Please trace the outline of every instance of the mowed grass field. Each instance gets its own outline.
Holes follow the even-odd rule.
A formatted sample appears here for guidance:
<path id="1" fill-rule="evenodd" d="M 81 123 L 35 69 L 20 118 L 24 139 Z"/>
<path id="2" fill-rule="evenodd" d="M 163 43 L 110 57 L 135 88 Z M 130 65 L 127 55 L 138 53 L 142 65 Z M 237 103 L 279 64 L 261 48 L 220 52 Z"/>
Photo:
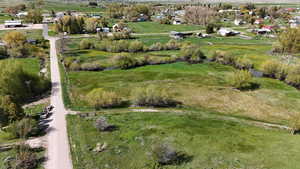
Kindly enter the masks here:
<path id="1" fill-rule="evenodd" d="M 174 25 L 170 24 L 170 25 L 165 24 L 161 24 L 157 22 L 152 22 L 148 21 L 146 22 L 131 22 L 127 23 L 129 27 L 130 28 L 131 28 L 134 33 L 168 33 L 171 31 L 189 31 L 202 30 L 204 29 L 203 26 L 191 25 Z"/>
<path id="2" fill-rule="evenodd" d="M 288 132 L 276 130 L 268 130 L 261 128 L 247 125 L 236 122 L 228 121 L 224 118 L 219 119 L 211 115 L 213 113 L 200 110 L 196 112 L 184 111 L 171 112 L 165 111 L 152 113 L 148 112 L 136 112 L 102 113 L 101 115 L 106 117 L 110 124 L 117 125 L 117 130 L 110 132 L 100 132 L 93 126 L 97 117 L 82 118 L 77 115 L 71 115 L 67 118 L 74 169 L 110 168 L 141 169 L 157 168 L 152 154 L 153 146 L 162 143 L 166 143 L 176 148 L 177 151 L 182 151 L 188 156 L 187 160 L 179 165 L 170 165 L 158 167 L 162 169 L 174 169 L 209 168 L 226 169 L 230 168 L 280 169 L 299 169 L 300 151 L 297 147 L 300 145 L 300 136 L 291 136 Z M 97 142 L 101 144 L 106 143 L 107 147 L 103 152 L 97 153 L 92 151 L 96 146 Z"/>

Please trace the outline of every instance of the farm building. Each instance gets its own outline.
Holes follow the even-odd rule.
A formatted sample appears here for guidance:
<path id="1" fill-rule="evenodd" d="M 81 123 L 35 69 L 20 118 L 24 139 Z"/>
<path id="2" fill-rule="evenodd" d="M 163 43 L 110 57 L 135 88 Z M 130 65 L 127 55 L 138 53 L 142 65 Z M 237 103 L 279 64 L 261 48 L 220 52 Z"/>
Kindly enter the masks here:
<path id="1" fill-rule="evenodd" d="M 186 37 L 186 36 L 190 36 L 194 33 L 185 33 L 173 31 L 170 32 L 170 37 L 176 39 L 182 39 Z"/>
<path id="2" fill-rule="evenodd" d="M 232 30 L 233 29 L 227 28 L 221 28 L 218 32 L 219 35 L 224 36 L 232 36 L 240 34 L 240 32 Z"/>

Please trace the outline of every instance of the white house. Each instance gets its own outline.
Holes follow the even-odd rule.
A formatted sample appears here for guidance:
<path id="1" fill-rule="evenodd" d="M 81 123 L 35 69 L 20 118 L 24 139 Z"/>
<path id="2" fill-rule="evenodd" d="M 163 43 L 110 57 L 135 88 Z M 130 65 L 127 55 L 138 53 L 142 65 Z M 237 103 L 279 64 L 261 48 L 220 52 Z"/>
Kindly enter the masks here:
<path id="1" fill-rule="evenodd" d="M 20 12 L 15 15 L 19 18 L 21 18 L 26 17 L 28 14 L 28 12 Z"/>
<path id="2" fill-rule="evenodd" d="M 218 32 L 219 35 L 224 36 L 232 36 L 240 34 L 240 32 L 232 30 L 233 29 L 227 28 L 221 28 Z"/>
<path id="3" fill-rule="evenodd" d="M 4 22 L 4 26 L 7 28 L 14 27 L 19 27 L 23 26 L 23 24 L 21 20 L 8 20 Z"/>

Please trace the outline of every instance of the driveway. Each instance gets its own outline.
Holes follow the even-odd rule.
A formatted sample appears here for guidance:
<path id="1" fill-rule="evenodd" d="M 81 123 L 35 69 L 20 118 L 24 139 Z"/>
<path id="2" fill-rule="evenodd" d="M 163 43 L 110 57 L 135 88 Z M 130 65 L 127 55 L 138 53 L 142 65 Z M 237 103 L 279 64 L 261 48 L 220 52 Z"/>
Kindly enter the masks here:
<path id="1" fill-rule="evenodd" d="M 50 54 L 51 70 L 52 92 L 50 102 L 54 107 L 53 116 L 51 117 L 52 121 L 49 124 L 49 128 L 47 136 L 47 159 L 45 167 L 47 169 L 73 169 L 72 164 L 69 146 L 66 123 L 66 118 L 67 112 L 64 106 L 62 95 L 62 91 L 60 75 L 57 55 L 56 48 L 56 42 L 57 38 L 48 37 L 46 33 L 47 30 L 47 26 L 44 26 L 44 35 L 46 39 L 49 39 L 50 43 Z"/>

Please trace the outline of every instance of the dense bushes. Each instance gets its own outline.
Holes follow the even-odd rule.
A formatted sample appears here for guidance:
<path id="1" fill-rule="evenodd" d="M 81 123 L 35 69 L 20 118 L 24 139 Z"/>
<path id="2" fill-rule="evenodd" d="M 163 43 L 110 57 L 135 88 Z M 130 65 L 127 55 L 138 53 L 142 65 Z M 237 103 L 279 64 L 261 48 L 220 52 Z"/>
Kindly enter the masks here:
<path id="1" fill-rule="evenodd" d="M 7 95 L 3 96 L 0 95 L 0 128 L 7 125 L 12 122 L 18 120 L 19 120 L 24 117 L 24 113 L 22 108 L 21 108 L 20 104 L 17 103 L 12 100 L 11 96 Z"/>
<path id="2" fill-rule="evenodd" d="M 16 60 L 11 60 L 7 62 L 1 62 L 0 65 L 1 69 L 0 70 L 0 125 L 3 126 L 8 124 L 23 117 L 23 112 L 20 106 L 20 104 L 25 102 L 34 97 L 41 94 L 50 89 L 51 85 L 50 81 L 42 78 L 36 75 L 30 74 L 24 71 L 21 66 L 14 61 Z"/>
<path id="3" fill-rule="evenodd" d="M 231 55 L 228 53 L 224 51 L 215 51 L 212 57 L 212 60 L 225 65 L 235 65 L 236 60 L 237 58 L 235 56 Z"/>
<path id="4" fill-rule="evenodd" d="M 300 67 L 299 65 L 295 65 L 297 66 L 294 66 L 289 69 L 285 80 L 288 84 L 293 86 L 297 88 L 300 88 Z"/>
<path id="5" fill-rule="evenodd" d="M 124 69 L 134 68 L 134 67 L 138 66 L 138 60 L 130 55 L 125 53 L 123 54 L 119 54 L 115 56 L 114 56 L 113 60 L 114 64 L 115 65 L 119 68 Z"/>
<path id="6" fill-rule="evenodd" d="M 275 45 L 273 50 L 274 52 L 287 53 L 296 53 L 300 52 L 300 32 L 300 28 L 289 28 L 283 32 L 278 36 L 278 40 L 277 45 Z"/>
<path id="7" fill-rule="evenodd" d="M 239 70 L 235 72 L 234 73 L 231 80 L 232 82 L 233 87 L 237 88 L 238 89 L 251 89 L 253 83 L 251 82 L 252 78 L 252 77 L 251 73 L 247 70 Z"/>
<path id="8" fill-rule="evenodd" d="M 206 57 L 199 47 L 192 45 L 187 45 L 189 46 L 184 46 L 181 50 L 180 54 L 183 61 L 187 61 L 187 62 L 192 64 L 201 63 L 205 58 L 206 60 Z"/>
<path id="9" fill-rule="evenodd" d="M 123 52 L 129 52 L 133 53 L 138 52 L 154 51 L 167 50 L 176 50 L 180 49 L 181 45 L 180 43 L 174 40 L 171 40 L 165 44 L 157 43 L 154 44 L 149 47 L 146 47 L 141 41 L 135 40 L 134 41 L 120 40 L 115 41 L 115 40 L 103 40 L 95 45 L 91 44 L 89 46 L 87 41 L 85 41 L 85 47 L 88 47 L 93 46 L 98 50 L 116 53 Z"/>
<path id="10" fill-rule="evenodd" d="M 249 69 L 253 68 L 253 65 L 251 61 L 247 59 L 243 58 L 239 58 L 224 51 L 215 51 L 211 58 L 211 60 L 217 62 L 221 64 L 228 65 L 230 65 L 238 69 Z"/>
<path id="11" fill-rule="evenodd" d="M 122 40 L 116 41 L 104 40 L 94 46 L 98 50 L 110 52 L 116 53 L 123 52 L 140 52 L 144 51 L 144 46 L 142 42 L 138 41 L 130 41 Z"/>
<path id="12" fill-rule="evenodd" d="M 163 44 L 159 42 L 153 44 L 147 49 L 150 51 L 154 51 L 169 50 L 179 50 L 181 46 L 181 44 L 175 40 L 171 40 L 169 41 L 165 44 Z"/>
<path id="13" fill-rule="evenodd" d="M 112 38 L 111 36 L 110 39 L 115 40 L 128 39 L 132 39 L 131 34 L 129 31 L 123 31 L 121 32 L 115 32 L 112 34 Z"/>
<path id="14" fill-rule="evenodd" d="M 14 61 L 16 60 L 11 60 L 8 62 L 1 62 L 0 65 L 1 69 L 0 70 L 0 95 L 7 95 L 11 96 L 14 101 L 19 102 L 23 102 L 27 100 L 28 99 L 41 94 L 46 91 L 51 87 L 51 84 L 49 80 L 45 79 L 42 78 L 37 75 L 30 74 L 24 71 L 23 70 L 21 66 Z"/>
<path id="15" fill-rule="evenodd" d="M 123 103 L 122 98 L 119 96 L 114 92 L 110 91 L 106 91 L 100 88 L 99 88 L 92 90 L 86 97 L 86 101 L 92 106 L 96 109 L 98 110 L 102 108 L 112 108 L 121 106 Z"/>
<path id="16" fill-rule="evenodd" d="M 157 86 L 151 85 L 150 86 L 143 88 L 145 87 L 136 88 L 138 89 L 133 90 L 132 94 L 133 104 L 137 106 L 144 106 L 163 107 L 173 107 L 177 105 L 179 103 L 175 100 L 174 100 L 172 95 L 165 89 Z"/>
<path id="17" fill-rule="evenodd" d="M 262 64 L 262 70 L 265 76 L 273 78 L 276 78 L 280 80 L 284 80 L 286 77 L 288 72 L 287 67 L 287 66 L 283 64 L 278 61 L 273 60 L 269 60 Z"/>
<path id="18" fill-rule="evenodd" d="M 142 42 L 138 41 L 134 41 L 130 43 L 128 47 L 128 52 L 134 53 L 137 52 L 144 51 L 144 44 Z"/>
<path id="19" fill-rule="evenodd" d="M 92 42 L 91 41 L 87 39 L 84 39 L 80 41 L 79 48 L 82 49 L 92 49 L 94 47 Z"/>

